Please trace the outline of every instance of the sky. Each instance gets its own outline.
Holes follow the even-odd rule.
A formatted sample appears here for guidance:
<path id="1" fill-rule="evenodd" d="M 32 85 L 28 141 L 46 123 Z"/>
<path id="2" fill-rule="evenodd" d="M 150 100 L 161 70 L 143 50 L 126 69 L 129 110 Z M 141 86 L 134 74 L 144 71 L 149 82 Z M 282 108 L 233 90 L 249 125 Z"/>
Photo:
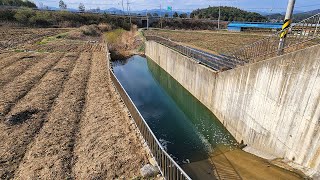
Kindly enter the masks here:
<path id="1" fill-rule="evenodd" d="M 259 11 L 271 13 L 281 12 L 285 12 L 287 6 L 288 0 L 123 0 L 125 11 L 127 8 L 127 2 L 131 10 L 159 9 L 161 5 L 163 9 L 167 9 L 168 5 L 172 7 L 173 11 L 192 11 L 193 9 L 202 8 L 210 6 L 231 6 L 240 8 L 245 10 L 254 11 Z M 83 3 L 87 9 L 93 9 L 98 7 L 101 9 L 115 8 L 122 9 L 122 0 L 63 0 L 68 6 L 68 8 L 78 8 L 79 3 Z M 320 0 L 296 0 L 295 10 L 302 11 L 307 11 L 316 9 L 320 9 Z M 38 6 L 41 1 L 45 5 L 51 7 L 58 7 L 59 0 L 33 0 Z"/>

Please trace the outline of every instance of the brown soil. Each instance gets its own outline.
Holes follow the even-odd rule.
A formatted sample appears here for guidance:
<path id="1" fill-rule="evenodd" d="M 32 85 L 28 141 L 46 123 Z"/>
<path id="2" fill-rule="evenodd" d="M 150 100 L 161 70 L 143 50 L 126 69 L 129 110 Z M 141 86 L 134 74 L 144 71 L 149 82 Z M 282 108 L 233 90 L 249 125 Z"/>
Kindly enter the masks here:
<path id="1" fill-rule="evenodd" d="M 25 56 L 22 58 L 20 58 L 21 60 L 14 63 L 10 66 L 1 70 L 0 73 L 0 87 L 4 86 L 7 83 L 11 81 L 17 76 L 24 73 L 28 68 L 32 66 L 36 63 L 39 62 L 40 59 L 44 58 L 44 55 L 31 54 L 27 56 Z"/>
<path id="2" fill-rule="evenodd" d="M 0 27 L 0 50 L 8 49 L 13 48 L 20 47 L 26 44 L 31 44 L 36 42 L 46 37 L 55 35 L 69 31 L 69 29 L 55 28 L 28 28 Z"/>
<path id="3" fill-rule="evenodd" d="M 61 56 L 61 54 L 57 54 L 53 53 L 55 54 L 51 54 L 40 61 L 27 71 L 14 79 L 13 81 L 0 88 L 0 113 L 5 114 L 7 114 L 10 110 L 11 106 L 12 106 L 32 88 L 47 72 L 49 70 L 56 64 Z"/>
<path id="4" fill-rule="evenodd" d="M 12 179 L 14 171 L 18 166 L 26 151 L 28 144 L 32 141 L 34 137 L 42 127 L 43 124 L 54 100 L 57 96 L 62 87 L 63 83 L 74 63 L 70 58 L 65 57 L 59 61 L 60 62 L 42 78 L 38 85 L 31 89 L 26 96 L 21 99 L 18 103 L 13 106 L 10 112 L 0 124 L 1 138 L 6 140 L 6 142 L 0 150 L 1 158 L 4 163 L 2 163 L 2 170 L 0 177 L 6 176 Z"/>
<path id="5" fill-rule="evenodd" d="M 8 49 L 0 54 L 0 137 L 1 141 L 0 150 L 0 179 L 67 179 L 71 178 L 80 179 L 100 178 L 111 179 L 122 177 L 128 179 L 139 176 L 139 169 L 147 163 L 147 154 L 125 109 L 112 85 L 108 72 L 108 62 L 106 58 L 105 46 L 99 41 L 60 39 L 56 39 L 45 44 L 40 44 L 30 40 L 24 41 L 22 45 L 14 44 L 9 48 L 16 48 L 28 51 L 32 50 L 37 52 L 12 52 Z M 34 33 L 35 29 L 17 30 L 23 39 L 30 31 Z M 56 34 L 59 30 L 51 32 L 42 34 Z M 40 34 L 45 30 L 39 30 Z M 2 36 L 7 38 L 11 36 Z"/>
<path id="6" fill-rule="evenodd" d="M 65 83 L 63 92 L 59 96 L 56 101 L 56 102 L 47 118 L 47 121 L 35 139 L 30 146 L 31 147 L 27 152 L 23 161 L 20 165 L 20 167 L 17 171 L 16 176 L 19 180 L 25 177 L 30 177 L 33 179 L 41 178 L 48 179 L 67 179 L 70 175 L 70 169 L 74 143 L 79 121 L 83 105 L 85 101 L 85 96 L 86 84 L 90 68 L 90 61 L 91 55 L 88 53 L 82 53 L 76 64 L 75 68 L 71 74 L 69 80 Z M 33 172 L 32 175 L 28 173 Z"/>
<path id="7" fill-rule="evenodd" d="M 221 31 L 222 32 L 212 31 L 214 32 L 206 31 L 182 31 L 174 30 L 176 31 L 164 30 L 149 30 L 144 32 L 147 35 L 155 35 L 163 37 L 168 38 L 174 41 L 183 43 L 195 47 L 213 52 L 216 54 L 228 52 L 233 50 L 238 49 L 242 46 L 250 44 L 259 40 L 265 37 L 263 34 L 251 33 L 233 33 Z"/>
<path id="8" fill-rule="evenodd" d="M 115 92 L 112 87 L 107 67 L 108 65 L 106 61 L 101 61 L 104 55 L 100 53 L 95 53 L 93 57 L 91 74 L 89 79 L 86 100 L 87 102 L 83 113 L 83 117 L 80 123 L 79 138 L 75 150 L 76 156 L 74 170 L 74 175 L 76 179 L 114 179 L 119 178 L 134 177 L 139 175 L 139 170 L 147 161 L 146 156 L 140 156 L 145 153 L 135 132 L 135 127 L 131 122 L 119 100 L 114 96 Z"/>
<path id="9" fill-rule="evenodd" d="M 47 44 L 43 44 L 39 45 L 40 44 L 34 44 L 23 47 L 28 51 L 32 51 L 49 52 L 100 52 L 104 51 L 104 47 L 102 44 L 96 43 L 96 41 L 91 42 L 87 42 L 85 43 L 73 40 L 72 40 L 65 39 L 61 40 L 49 42 Z"/>
<path id="10" fill-rule="evenodd" d="M 2 60 L 0 65 L 0 69 L 7 68 L 5 67 L 9 66 L 14 63 L 22 59 L 28 59 L 31 55 L 31 53 L 5 53 L 0 55 L 2 56 L 0 57 Z"/>

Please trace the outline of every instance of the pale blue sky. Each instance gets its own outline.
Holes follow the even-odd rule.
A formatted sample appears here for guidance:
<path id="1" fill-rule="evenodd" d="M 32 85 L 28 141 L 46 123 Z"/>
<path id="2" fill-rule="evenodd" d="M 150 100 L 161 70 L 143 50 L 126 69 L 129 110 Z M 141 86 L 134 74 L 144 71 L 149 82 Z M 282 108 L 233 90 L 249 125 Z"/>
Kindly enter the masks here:
<path id="1" fill-rule="evenodd" d="M 156 9 L 160 8 L 160 4 L 165 8 L 168 6 L 172 6 L 174 10 L 187 10 L 191 11 L 193 9 L 211 6 L 216 6 L 220 4 L 222 5 L 238 7 L 242 9 L 255 11 L 274 12 L 281 12 L 285 11 L 288 0 L 128 0 L 131 10 Z M 87 9 L 92 8 L 100 7 L 100 9 L 105 9 L 113 7 L 120 9 L 122 9 L 121 0 L 63 0 L 68 6 L 68 8 L 77 8 L 80 2 L 84 3 Z M 320 0 L 296 0 L 296 10 L 305 11 L 316 9 L 320 9 Z M 59 0 L 33 0 L 38 5 L 40 1 L 45 5 L 53 7 L 58 7 Z M 126 6 L 127 0 L 123 0 L 125 5 L 124 5 L 126 10 Z"/>

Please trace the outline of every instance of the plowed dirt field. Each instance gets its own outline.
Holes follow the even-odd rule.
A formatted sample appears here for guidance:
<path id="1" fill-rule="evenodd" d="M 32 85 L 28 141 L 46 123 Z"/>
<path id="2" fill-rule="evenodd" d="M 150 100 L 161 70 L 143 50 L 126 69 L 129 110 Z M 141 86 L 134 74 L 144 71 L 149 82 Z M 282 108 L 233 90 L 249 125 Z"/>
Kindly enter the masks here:
<path id="1" fill-rule="evenodd" d="M 105 45 L 100 42 L 79 41 L 77 45 L 64 40 L 64 44 L 60 46 L 47 44 L 43 46 L 37 44 L 26 44 L 26 47 L 33 47 L 32 51 L 21 52 L 7 51 L 0 53 L 0 179 L 116 179 L 121 178 L 130 179 L 140 176 L 140 168 L 148 162 L 148 157 L 140 138 L 124 106 L 112 85 L 108 69 L 109 64 Z M 50 35 L 60 33 L 59 30 L 40 29 L 40 31 Z M 11 48 L 18 45 L 3 46 L 1 41 L 0 48 Z M 25 36 L 21 30 L 16 36 Z M 0 30 L 1 36 L 5 36 L 4 30 Z M 29 35 L 33 41 L 36 35 Z M 26 29 L 26 34 L 30 33 Z"/>

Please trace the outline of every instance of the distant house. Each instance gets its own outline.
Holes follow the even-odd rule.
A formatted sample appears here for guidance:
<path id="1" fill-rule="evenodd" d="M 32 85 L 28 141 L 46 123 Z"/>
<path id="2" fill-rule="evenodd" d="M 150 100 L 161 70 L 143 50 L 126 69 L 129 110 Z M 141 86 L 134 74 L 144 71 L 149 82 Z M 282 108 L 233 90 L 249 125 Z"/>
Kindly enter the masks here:
<path id="1" fill-rule="evenodd" d="M 252 22 L 232 22 L 228 24 L 228 31 L 240 32 L 243 31 L 268 31 L 277 30 L 281 29 L 282 25 L 282 23 L 270 23 Z"/>

